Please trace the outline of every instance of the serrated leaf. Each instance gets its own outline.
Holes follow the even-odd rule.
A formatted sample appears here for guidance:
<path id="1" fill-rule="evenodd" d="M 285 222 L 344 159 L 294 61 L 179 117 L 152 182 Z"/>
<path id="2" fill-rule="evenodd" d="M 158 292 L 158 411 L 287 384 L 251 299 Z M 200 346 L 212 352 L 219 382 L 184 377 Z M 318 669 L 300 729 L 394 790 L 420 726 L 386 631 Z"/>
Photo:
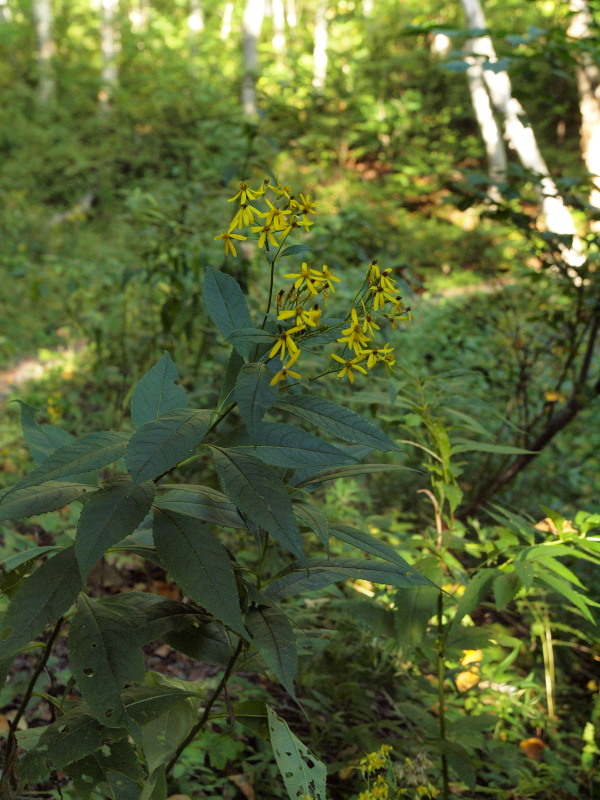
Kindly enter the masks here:
<path id="1" fill-rule="evenodd" d="M 329 549 L 329 524 L 326 516 L 315 506 L 307 502 L 294 502 L 293 505 L 294 514 L 301 524 L 307 527 L 315 533 L 320 541 L 328 551 Z"/>
<path id="2" fill-rule="evenodd" d="M 36 515 L 60 509 L 83 496 L 84 494 L 96 491 L 94 487 L 87 484 L 54 480 L 31 486 L 12 492 L 8 492 L 0 501 L 0 521 Z"/>
<path id="3" fill-rule="evenodd" d="M 211 414 L 205 410 L 176 409 L 169 412 L 159 419 L 145 424 L 132 436 L 126 454 L 127 467 L 135 483 L 140 483 L 166 473 L 187 457 L 203 439 L 209 427 Z"/>
<path id="4" fill-rule="evenodd" d="M 168 510 L 225 527 L 236 528 L 244 528 L 244 522 L 236 507 L 225 494 L 209 487 L 183 484 L 161 484 L 160 488 L 168 490 L 164 495 L 160 495 L 154 502 L 157 507 Z"/>
<path id="5" fill-rule="evenodd" d="M 361 444 L 385 451 L 398 449 L 397 445 L 375 425 L 357 413 L 325 399 L 304 394 L 305 395 L 294 395 L 293 400 L 279 400 L 276 405 L 280 410 L 295 414 L 331 434 L 351 443 Z"/>
<path id="6" fill-rule="evenodd" d="M 301 488 L 308 485 L 362 474 L 369 474 L 394 471 L 405 470 L 416 472 L 420 471 L 400 465 L 382 464 L 353 464 L 346 466 L 336 467 L 322 470 L 298 482 L 297 488 Z"/>
<path id="7" fill-rule="evenodd" d="M 234 392 L 234 396 L 243 420 L 252 439 L 255 439 L 258 427 L 268 409 L 272 407 L 279 393 L 277 387 L 271 386 L 270 382 L 275 374 L 262 363 L 250 363 L 244 365 L 239 372 Z"/>
<path id="8" fill-rule="evenodd" d="M 187 407 L 186 393 L 182 386 L 178 385 L 179 375 L 176 367 L 169 354 L 165 352 L 161 359 L 145 374 L 137 384 L 131 400 L 131 415 L 134 426 L 138 428 L 148 422 L 155 421 L 171 410 Z"/>
<path id="9" fill-rule="evenodd" d="M 16 653 L 43 632 L 46 625 L 55 623 L 74 603 L 82 587 L 82 583 L 73 549 L 69 547 L 60 552 L 36 569 L 34 573 L 26 579 L 16 592 L 0 624 L 0 659 Z"/>
<path id="10" fill-rule="evenodd" d="M 330 584 L 350 578 L 366 580 L 373 582 L 402 588 L 419 585 L 435 585 L 430 579 L 418 573 L 412 568 L 406 569 L 399 566 L 371 560 L 345 559 L 309 559 L 303 567 L 294 568 L 276 578 L 266 587 L 265 592 L 271 599 L 277 599 L 319 589 Z"/>
<path id="11" fill-rule="evenodd" d="M 239 327 L 232 331 L 227 337 L 227 341 L 230 342 L 240 355 L 247 359 L 252 349 L 252 345 L 264 345 L 267 349 L 273 346 L 276 340 L 276 336 L 268 330 L 254 327 Z"/>
<path id="12" fill-rule="evenodd" d="M 327 771 L 325 766 L 292 732 L 286 722 L 267 706 L 269 728 L 272 745 L 276 761 L 288 793 L 290 800 L 303 800 L 306 796 L 315 800 L 326 800 L 326 779 Z"/>
<path id="13" fill-rule="evenodd" d="M 120 693 L 127 683 L 142 681 L 145 669 L 143 654 L 137 646 L 135 628 L 112 608 L 101 600 L 94 599 L 81 594 L 77 603 L 77 610 L 71 621 L 68 645 L 70 666 L 83 697 L 98 720 L 108 727 L 130 727 Z"/>
<path id="14" fill-rule="evenodd" d="M 571 603 L 582 613 L 582 615 L 592 623 L 596 622 L 589 608 L 590 605 L 598 606 L 599 604 L 587 598 L 582 594 L 578 592 L 568 583 L 552 574 L 540 571 L 536 575 L 536 579 L 544 583 L 549 587 Z"/>
<path id="15" fill-rule="evenodd" d="M 101 468 L 117 460 L 123 456 L 127 448 L 128 435 L 110 431 L 101 431 L 92 433 L 61 447 L 55 451 L 21 481 L 14 486 L 5 494 L 3 499 L 14 492 L 28 487 Z"/>
<path id="16" fill-rule="evenodd" d="M 303 554 L 300 532 L 293 511 L 291 501 L 285 486 L 274 471 L 260 460 L 233 450 L 212 446 L 218 476 L 223 490 L 242 512 L 263 528 L 281 544 L 302 560 Z"/>
<path id="17" fill-rule="evenodd" d="M 286 468 L 323 468 L 334 465 L 355 464 L 354 458 L 335 446 L 297 427 L 280 423 L 263 423 L 256 426 L 254 437 L 249 434 L 243 425 L 229 432 L 219 443 L 229 448 L 233 447 L 237 450 L 259 458 L 269 464 Z"/>
<path id="18" fill-rule="evenodd" d="M 135 629 L 136 640 L 140 647 L 156 639 L 163 639 L 168 633 L 188 629 L 193 626 L 203 624 L 210 618 L 195 611 L 193 606 L 179 602 L 168 600 L 160 596 L 149 594 L 145 592 L 126 592 L 103 600 L 104 603 L 128 620 Z"/>
<path id="19" fill-rule="evenodd" d="M 157 509 L 154 522 L 154 535 L 157 551 L 165 567 L 189 597 L 242 636 L 246 633 L 240 607 L 237 586 L 230 558 L 226 550 L 207 528 L 198 521 L 175 513 Z"/>
<path id="20" fill-rule="evenodd" d="M 21 400 L 16 400 L 21 408 L 21 422 L 24 437 L 35 465 L 39 464 L 48 456 L 58 448 L 74 441 L 74 437 L 66 431 L 55 425 L 40 425 L 35 422 L 35 414 L 38 410 Z"/>
<path id="21" fill-rule="evenodd" d="M 73 780 L 73 784 L 77 792 L 77 797 L 81 800 L 88 800 L 94 791 L 100 790 L 103 797 L 113 800 L 139 800 L 140 792 L 144 777 L 144 773 L 135 749 L 128 741 L 122 740 L 109 745 L 79 761 L 69 764 L 64 770 Z"/>
<path id="22" fill-rule="evenodd" d="M 239 285 L 234 278 L 224 273 L 207 267 L 203 285 L 203 298 L 208 314 L 218 329 L 224 337 L 228 337 L 231 332 L 237 328 L 243 327 L 250 328 L 253 324 L 245 297 Z M 238 348 L 243 356 L 247 357 L 249 350 L 249 344 L 242 350 Z"/>
<path id="23" fill-rule="evenodd" d="M 358 549 L 371 554 L 391 563 L 399 566 L 409 571 L 413 571 L 413 568 L 392 548 L 372 535 L 349 526 L 337 524 L 331 524 L 328 529 L 332 535 Z"/>
<path id="24" fill-rule="evenodd" d="M 282 611 L 273 606 L 253 607 L 248 613 L 246 621 L 248 629 L 252 637 L 252 643 L 259 651 L 261 658 L 268 668 L 273 671 L 292 698 L 297 700 L 294 685 L 297 672 L 298 657 L 295 637 L 290 621 Z"/>

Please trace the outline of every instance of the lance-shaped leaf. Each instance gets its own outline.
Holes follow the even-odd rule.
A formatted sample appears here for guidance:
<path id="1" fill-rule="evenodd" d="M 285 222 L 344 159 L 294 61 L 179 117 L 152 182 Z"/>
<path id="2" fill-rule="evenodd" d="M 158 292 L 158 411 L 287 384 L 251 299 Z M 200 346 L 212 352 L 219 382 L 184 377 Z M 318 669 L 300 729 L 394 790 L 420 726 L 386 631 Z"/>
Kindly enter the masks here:
<path id="1" fill-rule="evenodd" d="M 225 527 L 236 528 L 244 528 L 244 522 L 235 505 L 220 491 L 204 486 L 189 485 L 161 484 L 160 488 L 169 490 L 155 500 L 155 506 Z"/>
<path id="2" fill-rule="evenodd" d="M 134 484 L 125 479 L 120 479 L 112 485 L 95 493 L 85 504 L 78 522 L 75 544 L 75 552 L 79 565 L 82 578 L 85 581 L 94 563 L 103 555 L 106 550 L 133 532 L 144 519 L 150 509 L 155 489 L 154 484 L 150 481 L 140 484 Z"/>
<path id="3" fill-rule="evenodd" d="M 49 546 L 34 548 L 29 548 L 13 555 L 4 561 L 0 563 L 0 592 L 8 597 L 12 596 L 34 568 L 41 555 L 59 551 L 60 548 Z"/>
<path id="4" fill-rule="evenodd" d="M 294 682 L 297 672 L 297 664 L 298 660 L 296 642 L 291 623 L 285 614 L 275 606 L 262 606 L 252 608 L 247 615 L 247 623 L 248 629 L 252 636 L 252 643 L 258 650 L 263 661 L 269 669 L 273 671 L 289 694 L 296 700 Z"/>
<path id="5" fill-rule="evenodd" d="M 227 340 L 232 344 L 236 351 L 247 360 L 252 349 L 257 350 L 253 345 L 262 345 L 258 350 L 259 356 L 265 349 L 267 350 L 272 347 L 276 340 L 276 336 L 268 330 L 254 327 L 241 327 L 235 329 L 227 336 Z"/>
<path id="6" fill-rule="evenodd" d="M 169 412 L 159 419 L 145 424 L 132 436 L 126 454 L 127 467 L 134 481 L 138 483 L 157 477 L 170 470 L 191 453 L 196 445 L 202 441 L 210 425 L 210 412 L 205 410 L 176 409 Z"/>
<path id="7" fill-rule="evenodd" d="M 60 552 L 39 567 L 19 588 L 13 597 L 0 625 L 0 659 L 16 653 L 43 632 L 46 625 L 54 623 L 71 607 L 82 587 L 81 578 L 72 546 Z"/>
<path id="8" fill-rule="evenodd" d="M 143 726 L 141 743 L 148 769 L 151 774 L 159 767 L 168 763 L 197 721 L 197 712 L 200 699 L 197 695 L 190 697 L 183 697 L 175 703 L 161 715 Z M 158 686 L 166 679 L 156 673 L 149 673 L 147 680 Z"/>
<path id="9" fill-rule="evenodd" d="M 179 631 L 172 631 L 164 635 L 164 641 L 172 648 L 196 660 L 212 665 L 226 667 L 231 659 L 232 654 L 239 639 L 217 622 L 199 625 L 196 623 L 191 627 Z"/>
<path id="10" fill-rule="evenodd" d="M 145 592 L 127 592 L 103 599 L 104 604 L 108 606 L 129 621 L 134 628 L 138 645 L 142 646 L 156 639 L 164 639 L 165 635 L 171 632 L 187 629 L 195 625 L 201 626 L 212 618 L 207 615 L 197 612 L 191 605 L 173 601 Z"/>
<path id="11" fill-rule="evenodd" d="M 189 597 L 238 633 L 245 636 L 245 629 L 240 607 L 237 586 L 230 558 L 226 550 L 207 528 L 198 521 L 175 513 L 156 509 L 154 524 L 154 537 L 158 553 L 164 566 Z"/>
<path id="12" fill-rule="evenodd" d="M 102 431 L 89 434 L 56 450 L 25 478 L 14 486 L 4 497 L 18 490 L 50 481 L 98 469 L 117 460 L 123 456 L 127 448 L 127 442 L 130 435 L 109 431 Z"/>
<path id="13" fill-rule="evenodd" d="M 107 745 L 95 753 L 79 761 L 71 763 L 65 768 L 65 772 L 72 778 L 79 800 L 88 800 L 96 790 L 100 791 L 102 796 L 114 800 L 139 800 L 144 774 L 139 758 L 134 747 L 126 739 Z"/>
<path id="14" fill-rule="evenodd" d="M 401 566 L 372 560 L 346 559 L 309 559 L 305 564 L 291 569 L 271 582 L 265 589 L 265 594 L 270 598 L 276 600 L 281 598 L 319 589 L 327 585 L 350 578 L 360 579 L 401 588 L 418 585 L 435 585 L 431 580 L 418 573 L 411 567 L 406 568 Z"/>
<path id="15" fill-rule="evenodd" d="M 236 383 L 234 394 L 241 415 L 253 442 L 256 438 L 257 430 L 267 410 L 273 406 L 278 395 L 278 388 L 269 384 L 275 375 L 262 363 L 250 363 L 243 366 L 239 373 Z"/>
<path id="16" fill-rule="evenodd" d="M 61 446 L 71 443 L 75 439 L 72 435 L 58 426 L 54 425 L 40 425 L 35 422 L 35 414 L 37 410 L 23 401 L 17 400 L 21 408 L 21 421 L 23 434 L 35 465 L 42 463 L 44 459 Z"/>
<path id="17" fill-rule="evenodd" d="M 351 443 L 361 444 L 385 451 L 398 449 L 397 445 L 376 426 L 357 413 L 325 399 L 308 395 L 294 395 L 293 399 L 279 400 L 276 405 L 281 410 L 297 415 L 331 434 Z"/>
<path id="18" fill-rule="evenodd" d="M 372 535 L 349 526 L 337 524 L 332 524 L 329 528 L 330 533 L 337 538 L 349 544 L 358 549 L 371 554 L 409 571 L 413 571 L 406 560 L 401 557 L 393 548 L 378 539 Z"/>
<path id="19" fill-rule="evenodd" d="M 94 492 L 95 488 L 87 484 L 73 482 L 49 481 L 35 486 L 31 486 L 17 491 L 7 493 L 0 501 L 0 520 L 16 519 L 44 513 L 59 509 L 80 498 L 85 494 Z"/>
<path id="20" fill-rule="evenodd" d="M 253 324 L 245 297 L 239 285 L 234 278 L 222 272 L 208 268 L 205 274 L 203 285 L 203 297 L 207 312 L 218 329 L 225 338 L 235 329 L 241 327 L 251 327 Z M 249 350 L 241 354 L 247 356 Z"/>
<path id="21" fill-rule="evenodd" d="M 322 470 L 311 476 L 302 480 L 296 484 L 298 489 L 308 485 L 363 474 L 370 474 L 384 472 L 403 470 L 416 472 L 420 471 L 400 465 L 388 464 L 352 464 L 347 466 L 335 467 Z"/>
<path id="22" fill-rule="evenodd" d="M 303 554 L 300 532 L 293 511 L 291 501 L 285 486 L 274 471 L 258 459 L 236 451 L 212 446 L 217 472 L 223 490 L 242 512 L 263 528 L 281 544 L 301 559 Z"/>
<path id="23" fill-rule="evenodd" d="M 253 437 L 243 426 L 233 429 L 219 443 L 227 447 L 234 447 L 240 452 L 246 452 L 272 465 L 288 468 L 322 468 L 355 463 L 355 458 L 314 435 L 292 425 L 277 423 L 262 423 L 256 427 Z"/>
<path id="24" fill-rule="evenodd" d="M 290 800 L 298 800 L 302 798 L 309 797 L 315 800 L 326 800 L 326 779 L 327 771 L 325 766 L 291 731 L 287 723 L 278 716 L 272 709 L 268 708 L 268 719 L 271 742 L 277 764 L 285 784 Z"/>
<path id="25" fill-rule="evenodd" d="M 329 524 L 326 516 L 315 506 L 307 502 L 294 502 L 293 507 L 296 518 L 299 520 L 301 525 L 306 527 L 313 531 L 328 551 L 329 549 Z"/>
<path id="26" fill-rule="evenodd" d="M 143 376 L 136 386 L 131 401 L 131 415 L 134 426 L 138 428 L 148 422 L 155 421 L 171 410 L 184 408 L 188 405 L 184 388 L 176 383 L 179 379 L 179 374 L 169 354 L 165 352 L 161 359 Z"/>
<path id="27" fill-rule="evenodd" d="M 135 628 L 109 605 L 101 601 L 82 595 L 78 599 L 76 612 L 71 622 L 68 645 L 70 666 L 82 694 L 96 718 L 108 727 L 129 727 L 129 722 L 121 697 L 121 692 L 126 683 L 142 681 L 145 668 L 143 656 L 137 645 Z"/>

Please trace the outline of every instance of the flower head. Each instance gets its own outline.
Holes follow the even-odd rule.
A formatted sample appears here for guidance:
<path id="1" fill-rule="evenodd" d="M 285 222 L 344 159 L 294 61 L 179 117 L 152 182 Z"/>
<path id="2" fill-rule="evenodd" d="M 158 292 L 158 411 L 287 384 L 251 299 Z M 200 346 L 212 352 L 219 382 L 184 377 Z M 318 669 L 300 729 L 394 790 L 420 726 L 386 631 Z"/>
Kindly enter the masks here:
<path id="1" fill-rule="evenodd" d="M 356 356 L 352 359 L 343 359 L 335 354 L 331 354 L 331 357 L 343 365 L 342 369 L 338 373 L 338 377 L 342 378 L 346 375 L 350 382 L 354 384 L 354 372 L 357 371 L 367 375 L 367 370 L 359 364 L 363 360 L 363 356 Z"/>
<path id="2" fill-rule="evenodd" d="M 239 190 L 233 197 L 228 200 L 228 203 L 240 198 L 240 204 L 245 204 L 248 199 L 252 200 L 259 196 L 264 192 L 263 186 L 256 190 L 250 190 L 247 181 L 241 181 L 239 185 Z"/>
<path id="3" fill-rule="evenodd" d="M 214 237 L 214 240 L 223 240 L 224 246 L 225 256 L 230 252 L 235 257 L 237 256 L 237 252 L 233 242 L 234 239 L 241 240 L 247 239 L 247 237 L 239 234 L 235 234 L 228 231 L 226 231 L 221 234 Z"/>

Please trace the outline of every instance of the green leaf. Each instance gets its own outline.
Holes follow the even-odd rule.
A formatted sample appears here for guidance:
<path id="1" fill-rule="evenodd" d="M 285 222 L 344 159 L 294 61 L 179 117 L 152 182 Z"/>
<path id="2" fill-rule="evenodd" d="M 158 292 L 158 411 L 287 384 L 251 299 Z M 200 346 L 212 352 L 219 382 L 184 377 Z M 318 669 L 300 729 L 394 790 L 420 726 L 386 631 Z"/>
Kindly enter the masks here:
<path id="1" fill-rule="evenodd" d="M 12 492 L 7 492 L 0 501 L 0 520 L 16 519 L 44 513 L 62 508 L 87 493 L 94 492 L 94 488 L 87 484 L 59 481 L 55 480 L 42 483 L 36 486 L 31 486 Z"/>
<path id="2" fill-rule="evenodd" d="M 285 486 L 274 471 L 260 460 L 233 450 L 212 446 L 218 476 L 223 490 L 239 509 L 257 524 L 263 528 L 281 544 L 302 560 L 303 554 L 300 532 L 293 511 L 291 501 Z"/>
<path id="3" fill-rule="evenodd" d="M 242 356 L 247 359 L 251 350 L 251 345 L 256 344 L 260 344 L 268 348 L 272 347 L 276 340 L 276 336 L 267 330 L 254 327 L 241 327 L 232 331 L 227 337 L 227 339 L 237 351 Z"/>
<path id="4" fill-rule="evenodd" d="M 299 428 L 290 425 L 278 423 L 262 423 L 256 427 L 255 435 L 251 438 L 243 425 L 234 429 L 223 438 L 219 444 L 228 447 L 233 447 L 237 450 L 259 458 L 269 464 L 286 468 L 315 468 L 346 464 L 355 464 L 357 460 L 338 448 Z"/>
<path id="5" fill-rule="evenodd" d="M 329 549 L 329 524 L 326 516 L 317 507 L 306 501 L 293 503 L 293 511 L 300 524 L 312 530 L 327 550 Z"/>
<path id="6" fill-rule="evenodd" d="M 242 290 L 234 278 L 224 273 L 207 267 L 203 285 L 203 298 L 208 313 L 213 322 L 224 337 L 228 337 L 231 332 L 238 328 L 244 327 L 248 328 L 254 325 Z M 242 356 L 247 357 L 249 350 L 248 346 L 243 353 L 240 349 Z"/>
<path id="7" fill-rule="evenodd" d="M 474 792 L 476 785 L 476 776 L 471 755 L 464 747 L 454 742 L 445 740 L 437 742 L 437 747 L 441 753 L 445 753 L 449 764 L 460 780 L 467 784 L 470 790 Z"/>
<path id="8" fill-rule="evenodd" d="M 236 382 L 234 397 L 238 405 L 240 413 L 252 440 L 256 438 L 258 427 L 268 409 L 272 407 L 279 393 L 277 387 L 269 385 L 274 375 L 263 363 L 250 363 L 244 365 L 240 371 Z"/>
<path id="9" fill-rule="evenodd" d="M 521 585 L 518 575 L 514 572 L 500 574 L 495 580 L 494 578 L 493 587 L 496 608 L 499 610 L 506 608 L 518 591 Z"/>
<path id="10" fill-rule="evenodd" d="M 127 467 L 135 483 L 139 483 L 155 478 L 167 472 L 188 456 L 203 439 L 209 427 L 211 415 L 209 411 L 203 410 L 178 409 L 170 411 L 158 420 L 146 423 L 132 436 L 126 454 Z"/>
<path id="11" fill-rule="evenodd" d="M 498 569 L 492 568 L 483 568 L 469 582 L 464 593 L 460 599 L 457 608 L 452 624 L 456 625 L 462 620 L 464 616 L 471 613 L 482 601 L 488 593 L 491 585 L 495 578 L 501 573 Z"/>
<path id="12" fill-rule="evenodd" d="M 248 700 L 235 705 L 233 710 L 236 720 L 253 733 L 268 741 L 269 739 L 269 729 L 268 722 L 267 707 L 264 701 L 254 700 Z"/>
<path id="13" fill-rule="evenodd" d="M 280 253 L 279 258 L 299 254 L 311 251 L 311 248 L 306 245 L 299 244 L 289 246 L 284 250 Z"/>
<path id="14" fill-rule="evenodd" d="M 204 521 L 231 528 L 244 528 L 245 524 L 236 507 L 225 494 L 209 487 L 183 484 L 161 484 L 160 488 L 169 490 L 154 501 L 158 508 L 172 511 Z"/>
<path id="15" fill-rule="evenodd" d="M 157 768 L 168 763 L 197 721 L 197 711 L 200 697 L 182 697 L 161 715 L 148 723 L 142 729 L 141 744 L 149 772 L 153 773 Z M 151 674 L 151 679 L 154 685 L 161 685 L 162 677 L 157 673 Z"/>
<path id="16" fill-rule="evenodd" d="M 298 660 L 295 636 L 290 621 L 284 613 L 274 606 L 262 606 L 257 608 L 253 607 L 248 613 L 246 621 L 248 629 L 252 637 L 252 643 L 258 650 L 265 665 L 274 672 L 284 687 L 293 699 L 297 700 L 294 687 L 294 681 L 296 677 Z"/>
<path id="17" fill-rule="evenodd" d="M 21 408 L 21 421 L 24 437 L 35 465 L 39 464 L 48 456 L 58 448 L 74 441 L 74 437 L 66 431 L 55 425 L 40 425 L 35 422 L 34 416 L 37 410 L 23 401 L 17 400 Z"/>
<path id="18" fill-rule="evenodd" d="M 509 455 L 530 454 L 534 454 L 538 451 L 533 451 L 512 446 L 497 444 L 486 442 L 480 442 L 463 439 L 457 439 L 451 450 L 453 455 L 461 453 L 477 451 L 484 452 Z"/>
<path id="19" fill-rule="evenodd" d="M 246 634 L 240 607 L 237 586 L 231 562 L 227 551 L 205 526 L 196 520 L 178 514 L 157 509 L 154 522 L 154 537 L 158 553 L 165 567 L 189 597 L 242 636 Z"/>
<path id="20" fill-rule="evenodd" d="M 204 623 L 211 618 L 196 611 L 193 606 L 179 602 L 168 600 L 160 596 L 141 592 L 128 592 L 103 599 L 103 603 L 130 622 L 135 629 L 136 640 L 140 647 L 157 639 L 163 639 L 168 633 L 185 629 Z"/>
<path id="21" fill-rule="evenodd" d="M 536 579 L 544 583 L 568 601 L 572 603 L 582 614 L 587 619 L 593 624 L 595 621 L 589 607 L 591 605 L 598 606 L 599 604 L 587 598 L 583 595 L 575 590 L 570 584 L 552 574 L 545 572 L 537 572 Z"/>
<path id="22" fill-rule="evenodd" d="M 172 648 L 198 661 L 217 666 L 227 667 L 233 652 L 233 647 L 229 637 L 231 635 L 219 624 L 214 622 L 206 624 L 196 625 L 180 631 L 172 631 L 164 636 L 164 641 Z"/>
<path id="23" fill-rule="evenodd" d="M 135 749 L 128 741 L 123 740 L 104 746 L 97 752 L 79 761 L 69 764 L 64 771 L 72 778 L 79 800 L 89 800 L 93 792 L 100 791 L 103 797 L 113 800 L 138 800 L 144 777 L 144 773 Z"/>
<path id="24" fill-rule="evenodd" d="M 137 687 L 132 687 L 125 690 L 122 695 L 122 699 L 127 715 L 133 719 L 138 725 L 143 726 L 164 713 L 183 698 L 196 696 L 199 692 L 163 685 L 158 686 L 148 685 Z"/>
<path id="25" fill-rule="evenodd" d="M 276 761 L 288 793 L 290 800 L 303 800 L 306 796 L 315 800 L 326 800 L 326 779 L 327 771 L 325 765 L 290 731 L 288 724 L 267 706 L 269 728 L 272 745 Z"/>
<path id="26" fill-rule="evenodd" d="M 232 350 L 230 354 L 222 383 L 217 406 L 219 412 L 228 402 L 234 390 L 238 375 L 244 363 L 244 359 L 236 350 Z"/>
<path id="27" fill-rule="evenodd" d="M 60 551 L 60 548 L 49 546 L 34 548 L 28 548 L 10 557 L 0 564 L 0 592 L 8 597 L 12 596 L 27 578 L 34 568 L 41 555 L 45 555 L 54 552 Z"/>
<path id="28" fill-rule="evenodd" d="M 68 645 L 70 666 L 83 697 L 98 720 L 108 727 L 130 727 L 120 693 L 127 683 L 142 681 L 145 669 L 143 654 L 137 646 L 135 628 L 112 608 L 101 600 L 94 599 L 81 594 L 78 600 L 76 612 L 71 622 Z"/>
<path id="29" fill-rule="evenodd" d="M 9 490 L 4 497 L 18 490 L 43 483 L 101 468 L 121 458 L 127 449 L 128 435 L 110 431 L 101 431 L 86 435 L 70 444 L 65 445 L 56 450 L 25 478 Z"/>
<path id="30" fill-rule="evenodd" d="M 305 566 L 290 569 L 284 574 L 276 578 L 266 587 L 265 592 L 268 597 L 275 600 L 285 597 L 319 589 L 327 585 L 350 578 L 366 580 L 373 582 L 402 588 L 419 585 L 435 585 L 426 577 L 418 573 L 412 568 L 406 569 L 402 567 L 372 560 L 344 559 L 308 559 Z"/>
<path id="31" fill-rule="evenodd" d="M 329 526 L 330 533 L 337 538 L 349 544 L 358 549 L 371 554 L 409 571 L 414 571 L 410 565 L 391 547 L 370 534 L 348 526 L 339 524 L 334 524 Z"/>
<path id="32" fill-rule="evenodd" d="M 151 507 L 155 487 L 151 481 L 136 485 L 125 479 L 120 479 L 114 484 L 96 492 L 85 504 L 79 519 L 74 547 L 82 578 L 85 581 L 93 565 L 109 548 L 130 534 L 142 523 Z"/>
<path id="33" fill-rule="evenodd" d="M 297 415 L 329 433 L 351 443 L 361 444 L 385 451 L 398 449 L 397 445 L 384 433 L 376 426 L 357 413 L 325 399 L 304 394 L 305 395 L 294 395 L 293 399 L 287 400 L 280 400 L 275 404 L 278 409 Z"/>
<path id="34" fill-rule="evenodd" d="M 311 476 L 302 480 L 297 485 L 297 489 L 312 484 L 362 474 L 369 474 L 394 471 L 403 470 L 418 472 L 418 471 L 401 465 L 381 464 L 376 463 L 374 464 L 354 464 L 322 470 Z"/>
<path id="35" fill-rule="evenodd" d="M 177 385 L 179 374 L 169 354 L 165 352 L 161 359 L 146 373 L 136 385 L 131 402 L 131 415 L 134 426 L 138 428 L 148 422 L 155 421 L 173 409 L 181 409 L 187 407 L 186 393 L 182 386 Z"/>
<path id="36" fill-rule="evenodd" d="M 55 623 L 74 603 L 82 587 L 82 583 L 73 549 L 69 547 L 58 553 L 39 567 L 19 588 L 13 597 L 0 625 L 0 659 L 18 652 L 27 644 L 40 635 L 46 626 Z"/>

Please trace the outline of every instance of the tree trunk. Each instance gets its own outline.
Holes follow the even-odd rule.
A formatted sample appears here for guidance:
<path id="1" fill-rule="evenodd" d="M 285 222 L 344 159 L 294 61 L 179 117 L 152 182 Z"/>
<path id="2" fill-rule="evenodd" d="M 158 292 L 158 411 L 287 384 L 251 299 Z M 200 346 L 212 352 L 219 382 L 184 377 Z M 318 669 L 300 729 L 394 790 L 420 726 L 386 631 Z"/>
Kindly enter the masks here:
<path id="1" fill-rule="evenodd" d="M 320 90 L 325 88 L 328 58 L 327 52 L 328 40 L 328 33 L 326 11 L 327 13 L 327 0 L 318 0 L 315 16 L 314 38 L 313 61 L 313 79 L 312 83 L 315 88 Z"/>
<path id="2" fill-rule="evenodd" d="M 272 0 L 273 32 L 272 44 L 278 62 L 282 64 L 286 51 L 285 26 L 285 12 L 283 0 Z"/>
<path id="3" fill-rule="evenodd" d="M 548 168 L 539 149 L 532 127 L 524 124 L 525 112 L 519 101 L 513 97 L 510 79 L 506 71 L 495 71 L 483 68 L 483 62 L 496 63 L 497 58 L 490 36 L 480 36 L 469 40 L 468 45 L 470 53 L 481 57 L 481 78 L 489 96 L 493 110 L 504 120 L 504 137 L 519 159 L 523 167 L 537 176 L 536 189 L 547 229 L 553 233 L 573 237 L 571 247 L 561 247 L 561 255 L 567 265 L 574 267 L 580 266 L 585 259 L 581 252 L 581 244 L 577 237 L 573 219 L 549 173 Z M 488 26 L 479 0 L 461 0 L 468 26 L 474 29 L 484 29 Z"/>
<path id="4" fill-rule="evenodd" d="M 577 80 L 581 118 L 581 148 L 585 165 L 592 178 L 593 187 L 590 194 L 590 203 L 600 214 L 600 67 L 588 50 L 581 49 L 577 58 Z M 569 5 L 572 15 L 567 34 L 570 38 L 581 41 L 590 37 L 593 20 L 590 10 L 588 0 L 570 0 Z M 600 231 L 600 220 L 591 224 L 594 231 Z"/>
<path id="5" fill-rule="evenodd" d="M 246 4 L 243 19 L 243 38 L 242 43 L 244 70 L 242 81 L 242 105 L 244 113 L 249 116 L 257 115 L 256 88 L 256 83 L 259 73 L 258 44 L 265 12 L 265 5 L 264 0 L 246 0 Z"/>
<path id="6" fill-rule="evenodd" d="M 37 41 L 38 83 L 38 96 L 41 103 L 46 103 L 54 97 L 55 91 L 55 82 L 53 66 L 53 60 L 56 50 L 52 34 L 52 7 L 51 0 L 34 0 L 33 10 Z"/>
<path id="7" fill-rule="evenodd" d="M 102 86 L 98 96 L 102 113 L 107 113 L 110 108 L 110 102 L 114 89 L 117 85 L 118 79 L 117 53 L 119 45 L 118 36 L 115 27 L 115 20 L 118 9 L 118 0 L 101 0 L 101 35 L 102 71 Z"/>
<path id="8" fill-rule="evenodd" d="M 205 24 L 204 15 L 201 0 L 190 0 L 188 22 L 188 35 L 190 54 L 194 55 L 197 51 L 198 35 L 204 30 Z"/>
<path id="9" fill-rule="evenodd" d="M 224 8 L 222 18 L 222 22 L 220 34 L 221 41 L 227 41 L 230 37 L 232 26 L 232 20 L 234 8 L 233 0 L 228 0 Z"/>
<path id="10" fill-rule="evenodd" d="M 10 22 L 12 18 L 12 12 L 8 2 L 8 0 L 0 0 L 0 22 Z"/>
<path id="11" fill-rule="evenodd" d="M 286 0 L 286 19 L 288 27 L 291 29 L 295 28 L 297 25 L 297 18 L 296 5 L 295 0 Z"/>

